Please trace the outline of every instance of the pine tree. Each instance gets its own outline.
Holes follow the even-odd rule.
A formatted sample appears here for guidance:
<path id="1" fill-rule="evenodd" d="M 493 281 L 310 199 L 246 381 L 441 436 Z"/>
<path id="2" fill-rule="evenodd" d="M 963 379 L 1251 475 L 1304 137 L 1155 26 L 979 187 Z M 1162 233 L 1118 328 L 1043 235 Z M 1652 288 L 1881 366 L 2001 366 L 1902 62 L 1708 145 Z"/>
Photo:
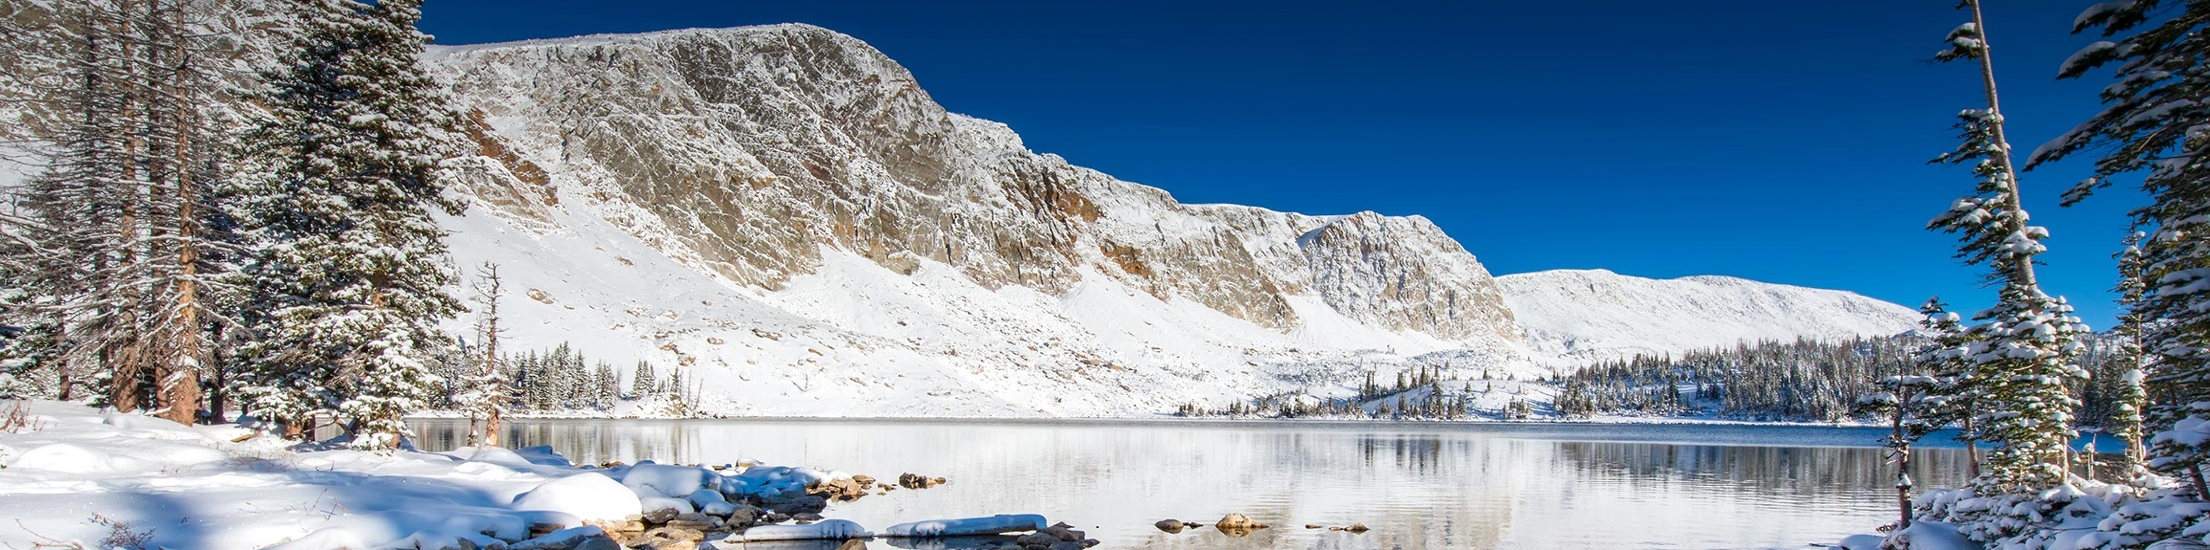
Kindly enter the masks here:
<path id="1" fill-rule="evenodd" d="M 1933 377 L 1933 385 L 1926 389 L 1926 396 L 1916 404 L 1920 409 L 1919 414 L 1937 425 L 1956 424 L 1960 429 L 1959 439 L 1967 445 L 1967 464 L 1972 478 L 1980 475 L 1979 435 L 1975 421 L 1987 384 L 1976 362 L 1968 360 L 1971 338 L 1962 325 L 1960 316 L 1948 310 L 1948 306 L 1937 296 L 1922 304 L 1919 311 L 1923 316 L 1920 326 L 1930 341 L 1913 355 L 1914 371 Z"/>
<path id="2" fill-rule="evenodd" d="M 2199 499 L 2210 502 L 2210 486 L 2201 470 L 2210 459 L 2210 439 L 2201 435 L 2210 424 L 2210 153 L 2210 107 L 2204 104 L 2210 93 L 2210 39 L 2203 30 L 2210 22 L 2210 3 L 2195 1 L 2177 3 L 2153 0 L 2097 4 L 2078 17 L 2074 33 L 2097 28 L 2113 40 L 2099 41 L 2077 52 L 2060 68 L 2060 78 L 2080 78 L 2099 68 L 2112 67 L 2114 84 L 2102 90 L 2103 110 L 2068 133 L 2042 146 L 2031 158 L 2036 164 L 2058 160 L 2086 151 L 2099 151 L 2094 176 L 2067 193 L 2067 204 L 2081 200 L 2122 176 L 2136 176 L 2152 202 L 2131 212 L 2136 229 L 2147 231 L 2137 254 L 2143 287 L 2129 309 L 2150 364 L 2145 383 L 2156 398 L 2145 413 L 2150 468 L 2192 481 Z"/>
<path id="3" fill-rule="evenodd" d="M 2086 331 L 2063 300 L 2043 293 L 2035 277 L 2033 257 L 2046 250 L 2040 241 L 2048 235 L 2045 228 L 2029 225 L 2000 107 L 1984 18 L 1978 0 L 1966 0 L 1961 7 L 1970 10 L 1973 20 L 1954 29 L 1948 37 L 1950 48 L 1936 57 L 1942 60 L 1977 60 L 1987 106 L 1959 114 L 1963 145 L 1934 162 L 1971 165 L 1979 180 L 1975 194 L 1959 199 L 1928 227 L 1960 235 L 1959 258 L 1972 265 L 1988 265 L 1993 280 L 2001 283 L 1996 305 L 1974 317 L 1979 323 L 1968 328 L 1972 343 L 1966 358 L 1980 377 L 1981 406 L 1973 422 L 1981 437 L 1998 445 L 1988 453 L 1986 471 L 1975 483 L 1992 491 L 2036 491 L 2063 483 L 2076 403 L 2066 386 L 2086 374 L 2071 362 L 2080 350 L 2076 335 Z"/>
<path id="4" fill-rule="evenodd" d="M 52 116 L 43 171 L 16 197 L 20 215 L 5 220 L 34 256 L 11 262 L 8 285 L 32 296 L 13 309 L 31 320 L 33 349 L 19 351 L 53 374 L 59 395 L 69 395 L 84 376 L 99 381 L 105 404 L 124 410 L 146 409 L 177 422 L 194 422 L 203 407 L 200 380 L 211 356 L 216 287 L 210 261 L 221 256 L 210 220 L 219 217 L 210 192 L 226 172 L 224 135 L 215 115 L 223 75 L 211 51 L 225 29 L 211 28 L 224 4 L 181 0 L 88 0 L 57 4 L 48 25 L 35 29 L 8 28 L 11 45 L 62 45 L 63 55 L 41 58 L 42 47 L 11 50 L 13 61 L 52 68 L 59 78 L 32 87 Z"/>
<path id="5" fill-rule="evenodd" d="M 264 75 L 271 85 L 261 99 L 271 116 L 252 134 L 272 176 L 253 181 L 242 213 L 259 247 L 247 267 L 256 308 L 248 317 L 261 339 L 248 350 L 256 370 L 255 405 L 291 425 L 315 411 L 335 411 L 352 430 L 355 447 L 386 449 L 397 446 L 404 431 L 403 416 L 418 405 L 436 377 L 424 363 L 425 354 L 448 337 L 435 327 L 461 308 L 444 290 L 456 277 L 445 261 L 444 233 L 431 217 L 433 207 L 457 215 L 463 206 L 443 196 L 438 161 L 456 151 L 452 139 L 455 121 L 434 81 L 416 63 L 428 39 L 413 27 L 419 16 L 419 0 L 383 0 L 369 6 L 348 0 L 305 0 L 302 18 L 283 66 Z"/>
<path id="6" fill-rule="evenodd" d="M 2129 475 L 2139 473 L 2146 464 L 2145 434 L 2142 415 L 2147 405 L 2147 395 L 2144 385 L 2146 374 L 2151 368 L 2146 339 L 2148 332 L 2143 300 L 2149 284 L 2145 278 L 2147 266 L 2143 260 L 2139 244 L 2144 234 L 2137 233 L 2127 236 L 2124 250 L 2118 254 L 2119 283 L 2115 289 L 2120 295 L 2119 303 L 2124 309 L 2112 331 L 2116 339 L 2111 361 L 2120 369 L 2110 399 L 2113 403 L 2104 427 L 2107 432 L 2126 443 L 2123 466 Z"/>
<path id="7" fill-rule="evenodd" d="M 603 411 L 610 410 L 618 397 L 619 389 L 617 375 L 613 365 L 602 360 L 596 364 L 593 379 L 593 408 Z"/>
<path id="8" fill-rule="evenodd" d="M 649 361 L 640 359 L 636 364 L 631 380 L 631 394 L 633 399 L 644 399 L 655 395 L 657 391 L 657 376 L 654 371 L 654 367 Z"/>
<path id="9" fill-rule="evenodd" d="M 1937 427 L 1926 414 L 1935 409 L 1924 404 L 1929 391 L 1938 386 L 1935 377 L 1914 375 L 1898 375 L 1884 378 L 1879 383 L 1886 391 L 1861 397 L 1856 403 L 1862 412 L 1888 416 L 1892 433 L 1883 439 L 1883 443 L 1889 450 L 1889 457 L 1896 465 L 1895 485 L 1899 507 L 1898 529 L 1911 526 L 1913 509 L 1911 495 L 1913 482 L 1909 475 L 1911 450 L 1916 441 Z M 1936 305 L 1937 301 L 1929 301 L 1929 306 Z"/>

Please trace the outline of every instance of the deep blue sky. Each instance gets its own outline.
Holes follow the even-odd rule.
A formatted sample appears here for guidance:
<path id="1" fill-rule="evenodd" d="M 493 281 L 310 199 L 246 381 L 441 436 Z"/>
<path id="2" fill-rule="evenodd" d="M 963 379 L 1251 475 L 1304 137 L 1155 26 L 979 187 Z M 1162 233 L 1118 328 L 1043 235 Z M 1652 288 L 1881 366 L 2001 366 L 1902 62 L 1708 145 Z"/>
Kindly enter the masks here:
<path id="1" fill-rule="evenodd" d="M 1955 241 L 1922 225 L 1973 185 L 1968 170 L 1924 164 L 1954 146 L 1953 114 L 1982 102 L 1972 66 L 1928 63 L 1945 33 L 1967 17 L 1949 0 L 1452 2 L 910 1 L 429 0 L 422 26 L 442 43 L 459 44 L 596 33 L 806 22 L 857 36 L 904 64 L 935 99 L 953 111 L 1008 123 L 1035 150 L 1169 191 L 1186 203 L 1236 203 L 1317 214 L 1369 211 L 1432 218 L 1498 274 L 1561 268 L 1601 268 L 1646 277 L 1722 274 L 1796 285 L 1850 290 L 1911 306 L 1936 293 L 1965 308 L 1983 308 L 1993 297 L 1977 270 L 1951 260 Z M 2014 146 L 2026 152 L 2094 112 L 2102 74 L 2083 82 L 2052 80 L 2058 63 L 2092 38 L 2068 34 L 2070 21 L 2088 2 L 2075 0 L 1994 0 L 1987 12 Z M 2082 206 L 2058 208 L 2056 194 L 2085 175 L 2083 161 L 2026 174 L 2030 210 L 2053 234 L 2042 277 L 2048 292 L 2069 296 L 2096 330 L 2112 323 L 2112 259 L 2138 193 L 2106 193 Z"/>

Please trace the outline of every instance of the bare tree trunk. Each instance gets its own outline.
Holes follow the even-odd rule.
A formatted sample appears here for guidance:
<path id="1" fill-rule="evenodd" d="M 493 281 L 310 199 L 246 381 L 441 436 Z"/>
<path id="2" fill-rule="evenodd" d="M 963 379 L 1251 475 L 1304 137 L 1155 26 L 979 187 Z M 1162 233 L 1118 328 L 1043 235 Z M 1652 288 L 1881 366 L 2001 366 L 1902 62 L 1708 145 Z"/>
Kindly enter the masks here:
<path id="1" fill-rule="evenodd" d="M 228 423 L 227 373 L 225 368 L 216 367 L 208 371 L 208 379 L 210 383 L 206 391 L 209 416 L 209 422 L 216 424 Z M 216 359 L 218 366 L 222 359 Z"/>
<path id="2" fill-rule="evenodd" d="M 486 418 L 486 430 L 483 445 L 502 447 L 504 446 L 499 436 L 501 427 L 501 411 L 497 408 L 492 408 Z"/>
<path id="3" fill-rule="evenodd" d="M 1905 414 L 1905 404 L 1909 402 L 1907 394 L 1899 391 L 1898 395 L 1903 398 L 1898 400 L 1892 423 L 1893 440 L 1897 442 L 1897 469 L 1896 486 L 1899 509 L 1898 530 L 1910 527 L 1912 521 L 1910 492 L 1912 485 L 1909 475 L 1910 453 L 1910 444 L 1903 439 L 1903 422 Z"/>
<path id="4" fill-rule="evenodd" d="M 1973 417 L 1974 411 L 1968 410 L 1961 422 L 1961 427 L 1966 435 L 1964 439 L 1968 452 L 1968 474 L 1970 478 L 1977 479 L 1981 474 L 1981 458 L 1976 439 L 1972 439 Z"/>
<path id="5" fill-rule="evenodd" d="M 2204 476 L 2201 470 L 2201 465 L 2188 468 L 2198 500 L 2202 502 L 2210 502 L 2210 485 L 2206 485 Z"/>
<path id="6" fill-rule="evenodd" d="M 135 315 L 135 300 L 124 299 L 124 305 L 112 313 L 120 319 L 110 321 L 130 332 L 128 341 L 119 349 L 109 348 L 107 365 L 113 372 L 110 402 L 115 409 L 121 411 L 135 411 L 142 407 L 139 397 L 139 384 L 144 373 L 136 330 L 140 324 Z M 124 162 L 120 171 L 124 189 L 115 190 L 122 199 L 120 218 L 117 222 L 115 247 L 120 253 L 114 260 L 117 269 L 128 269 L 134 262 L 134 249 L 137 242 L 138 207 L 139 199 L 137 162 L 143 143 L 139 132 L 128 132 L 122 141 Z M 133 85 L 128 79 L 135 69 L 136 46 L 131 37 L 132 28 L 129 22 L 131 7 L 127 1 L 119 5 L 115 24 L 126 81 L 118 84 L 127 87 Z M 129 125 L 139 117 L 136 93 L 125 92 L 118 118 Z M 95 281 L 104 287 L 94 291 L 123 291 L 127 289 L 118 275 L 111 280 Z"/>
<path id="7" fill-rule="evenodd" d="M 482 268 L 486 279 L 478 284 L 482 285 L 481 293 L 485 304 L 484 324 L 479 339 L 484 344 L 483 371 L 485 380 L 498 380 L 499 341 L 500 327 L 499 298 L 503 290 L 503 283 L 498 274 L 497 265 L 487 262 Z M 477 388 L 485 393 L 481 401 L 487 410 L 483 445 L 502 446 L 500 436 L 502 412 L 506 405 L 505 387 Z"/>
<path id="8" fill-rule="evenodd" d="M 170 342 L 161 361 L 159 395 L 165 419 L 188 424 L 195 421 L 203 398 L 199 377 L 205 351 L 202 346 L 201 305 L 196 279 L 199 257 L 198 243 L 199 231 L 195 209 L 198 196 L 193 186 L 190 148 L 193 126 L 190 116 L 192 105 L 177 104 L 172 119 L 174 144 L 172 155 L 177 216 L 174 241 L 177 245 L 176 310 L 165 332 Z M 173 61 L 170 101 L 182 101 L 187 95 L 190 66 L 184 37 L 186 33 L 185 7 L 179 2 L 174 7 L 173 29 L 169 29 Z"/>
<path id="9" fill-rule="evenodd" d="M 2001 119 L 1997 118 L 1989 122 L 1989 128 L 2000 149 L 1990 154 L 1989 158 L 1996 163 L 2003 172 L 2010 188 L 2004 193 L 2003 200 L 2012 211 L 2023 212 L 2022 195 L 2016 169 Z M 1988 107 L 1991 113 L 2000 114 L 1998 96 L 1988 30 L 1982 12 L 1980 0 L 1966 0 L 1972 10 L 1972 18 L 1981 42 L 1978 59 Z M 2029 287 L 2038 287 L 2032 261 L 2020 261 L 2011 266 L 2013 283 Z M 2022 233 L 2026 228 L 2027 220 L 2022 216 L 2010 216 L 2005 221 L 2005 230 L 2014 233 Z"/>

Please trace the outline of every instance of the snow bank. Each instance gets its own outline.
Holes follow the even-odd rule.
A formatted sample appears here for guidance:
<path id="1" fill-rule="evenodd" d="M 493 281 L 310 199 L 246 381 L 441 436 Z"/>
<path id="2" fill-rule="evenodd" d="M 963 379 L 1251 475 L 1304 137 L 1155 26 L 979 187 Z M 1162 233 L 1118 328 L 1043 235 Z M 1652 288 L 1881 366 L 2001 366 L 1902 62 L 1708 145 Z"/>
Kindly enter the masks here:
<path id="1" fill-rule="evenodd" d="M 647 514 L 664 511 L 671 511 L 676 514 L 692 513 L 698 511 L 687 501 L 682 499 L 663 497 L 642 497 L 641 502 L 643 511 Z"/>
<path id="2" fill-rule="evenodd" d="M 1838 546 L 1833 547 L 1833 550 L 1883 550 L 1881 546 L 1886 538 L 1878 535 L 1861 534 L 1845 537 Z"/>
<path id="3" fill-rule="evenodd" d="M 1912 526 L 1890 535 L 1887 540 L 1896 548 L 1909 548 L 1915 550 L 1980 550 L 1982 546 L 1961 535 L 1956 525 L 1948 523 L 1931 521 L 1914 521 Z"/>
<path id="4" fill-rule="evenodd" d="M 618 470 L 621 483 L 641 495 L 682 498 L 714 482 L 712 472 L 701 468 L 643 463 Z"/>
<path id="5" fill-rule="evenodd" d="M 904 523 L 886 528 L 882 534 L 887 537 L 905 537 L 909 538 L 988 535 L 1040 530 L 1049 526 L 1047 521 L 1042 515 L 1022 514 L 971 518 L 934 520 Z"/>
<path id="6" fill-rule="evenodd" d="M 517 497 L 511 509 L 527 511 L 550 511 L 570 514 L 583 520 L 619 520 L 631 515 L 643 513 L 643 505 L 637 493 L 603 474 L 592 472 L 585 472 L 545 482 Z"/>
<path id="7" fill-rule="evenodd" d="M 110 535 L 109 523 L 148 536 L 147 548 L 275 548 L 284 550 L 448 548 L 452 547 L 565 548 L 582 539 L 606 534 L 585 522 L 622 522 L 651 508 L 735 510 L 720 489 L 740 487 L 759 492 L 785 493 L 837 474 L 783 467 L 759 466 L 719 473 L 701 468 L 650 464 L 618 469 L 579 468 L 548 448 L 471 448 L 439 454 L 419 452 L 293 451 L 290 443 L 233 427 L 188 426 L 127 414 L 113 414 L 71 403 L 31 402 L 28 410 L 37 420 L 34 428 L 0 436 L 0 518 L 19 523 L 0 530 L 0 549 L 61 544 L 93 548 Z M 757 527 L 759 537 L 791 540 L 867 536 L 865 529 L 847 521 L 788 527 Z M 536 539 L 527 538 L 533 525 L 567 528 Z"/>
<path id="8" fill-rule="evenodd" d="M 752 496 L 770 497 L 779 495 L 804 493 L 805 488 L 834 478 L 831 474 L 810 469 L 775 466 L 755 466 L 738 471 L 732 475 L 727 473 L 720 479 L 720 491 L 733 497 Z"/>
<path id="9" fill-rule="evenodd" d="M 120 460 L 103 452 L 70 443 L 54 443 L 30 449 L 9 463 L 10 469 L 23 470 L 43 470 L 55 472 L 80 473 L 108 472 L 127 468 L 122 465 L 133 463 L 127 459 Z"/>
<path id="10" fill-rule="evenodd" d="M 1862 535 L 1846 538 L 1838 548 L 1849 550 L 1908 548 L 1913 550 L 2074 549 L 2210 549 L 2201 539 L 2210 534 L 2210 503 L 2197 502 L 2189 485 L 2155 475 L 2142 475 L 2127 483 L 2107 483 L 2073 476 L 2067 484 L 2035 493 L 1979 493 L 1975 488 L 1935 489 L 1919 495 L 1913 502 L 1918 515 L 1910 528 L 1884 536 Z"/>

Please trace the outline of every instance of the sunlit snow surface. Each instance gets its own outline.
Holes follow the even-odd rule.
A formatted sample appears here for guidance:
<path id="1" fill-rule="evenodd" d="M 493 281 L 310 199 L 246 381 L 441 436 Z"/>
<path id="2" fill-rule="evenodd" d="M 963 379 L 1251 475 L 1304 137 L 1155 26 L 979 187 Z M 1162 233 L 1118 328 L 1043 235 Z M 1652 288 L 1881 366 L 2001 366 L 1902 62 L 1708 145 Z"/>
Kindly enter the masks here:
<path id="1" fill-rule="evenodd" d="M 757 421 L 585 421 L 524 421 L 511 432 L 519 444 L 549 444 L 581 461 L 656 458 L 714 463 L 747 456 L 774 463 L 826 466 L 888 479 L 907 472 L 946 477 L 951 483 L 923 491 L 900 490 L 833 507 L 827 514 L 876 529 L 918 519 L 1031 512 L 1084 529 L 1107 548 L 1353 548 L 1458 549 L 1799 548 L 1840 539 L 1892 519 L 1890 476 L 1877 470 L 1882 450 L 1866 446 L 1881 434 L 1866 428 L 1743 426 L 1490 424 L 1474 425 L 1189 422 Z M 1240 539 L 1208 528 L 1171 536 L 1151 527 L 1160 518 L 1210 523 L 1232 511 L 1275 526 Z M 1956 484 L 1962 451 L 1939 448 L 1920 451 L 1918 480 L 1933 484 Z M 452 423 L 430 421 L 422 444 L 434 447 L 449 439 Z M 1355 521 L 1375 528 L 1364 535 L 1305 529 L 1305 524 L 1346 525 Z M 888 541 L 876 541 L 869 548 L 894 548 Z"/>

